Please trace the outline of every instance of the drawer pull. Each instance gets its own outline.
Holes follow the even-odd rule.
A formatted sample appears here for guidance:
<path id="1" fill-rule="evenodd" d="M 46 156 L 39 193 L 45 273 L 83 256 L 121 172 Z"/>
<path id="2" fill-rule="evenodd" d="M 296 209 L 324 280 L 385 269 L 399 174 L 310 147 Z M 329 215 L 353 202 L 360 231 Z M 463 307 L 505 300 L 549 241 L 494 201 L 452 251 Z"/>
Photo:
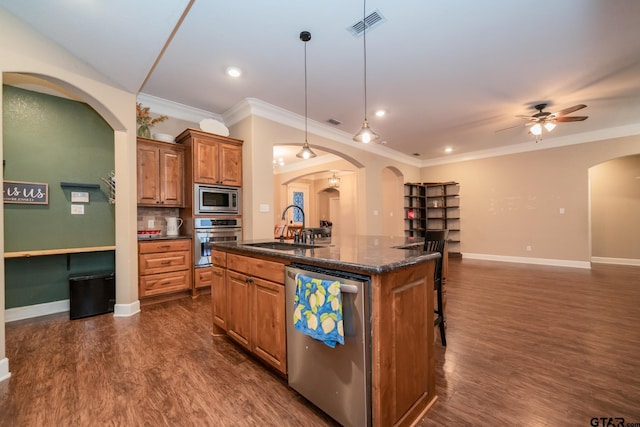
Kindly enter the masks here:
<path id="1" fill-rule="evenodd" d="M 165 282 L 161 282 L 160 285 L 162 286 L 171 285 L 172 282 L 168 281 L 163 281 Z"/>
<path id="2" fill-rule="evenodd" d="M 171 264 L 171 261 L 167 260 L 163 261 L 160 263 L 163 265 L 167 265 Z"/>
<path id="3" fill-rule="evenodd" d="M 159 247 L 162 249 L 167 249 L 171 247 L 170 245 L 163 245 Z"/>

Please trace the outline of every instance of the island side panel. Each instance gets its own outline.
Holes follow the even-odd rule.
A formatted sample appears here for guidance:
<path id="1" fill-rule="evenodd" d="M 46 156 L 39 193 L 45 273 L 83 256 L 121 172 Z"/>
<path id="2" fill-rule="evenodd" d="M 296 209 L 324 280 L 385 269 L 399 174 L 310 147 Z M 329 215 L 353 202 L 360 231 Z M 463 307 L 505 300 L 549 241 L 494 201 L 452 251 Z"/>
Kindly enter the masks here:
<path id="1" fill-rule="evenodd" d="M 372 376 L 373 426 L 395 426 L 412 425 L 428 410 L 435 400 L 435 362 L 433 354 L 434 331 L 433 326 L 433 279 L 435 260 L 430 260 L 425 262 L 372 277 Z"/>

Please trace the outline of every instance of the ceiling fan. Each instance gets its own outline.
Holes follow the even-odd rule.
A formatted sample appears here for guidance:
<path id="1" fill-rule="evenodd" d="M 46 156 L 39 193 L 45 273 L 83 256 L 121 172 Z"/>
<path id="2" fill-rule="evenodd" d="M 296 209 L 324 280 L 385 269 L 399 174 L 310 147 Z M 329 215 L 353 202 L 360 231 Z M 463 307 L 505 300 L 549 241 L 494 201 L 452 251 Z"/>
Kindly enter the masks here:
<path id="1" fill-rule="evenodd" d="M 543 110 L 548 106 L 545 102 L 534 106 L 534 107 L 538 112 L 530 116 L 524 115 L 517 115 L 517 117 L 529 120 L 526 126 L 531 126 L 529 132 L 537 137 L 542 133 L 542 129 L 543 127 L 549 132 L 553 130 L 557 123 L 582 121 L 586 120 L 589 116 L 567 116 L 569 114 L 587 107 L 586 105 L 580 104 L 552 113 Z"/>

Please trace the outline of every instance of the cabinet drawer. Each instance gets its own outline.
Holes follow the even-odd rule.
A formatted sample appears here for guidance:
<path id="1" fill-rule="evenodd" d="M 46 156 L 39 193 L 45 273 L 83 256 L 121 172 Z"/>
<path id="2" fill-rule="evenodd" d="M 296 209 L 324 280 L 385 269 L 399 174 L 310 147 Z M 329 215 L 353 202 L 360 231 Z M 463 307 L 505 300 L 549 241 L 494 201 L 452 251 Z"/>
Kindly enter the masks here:
<path id="1" fill-rule="evenodd" d="M 246 274 L 246 275 L 263 278 L 279 284 L 284 284 L 284 265 L 280 263 L 232 254 L 227 254 L 227 268 L 233 270 Z"/>
<path id="2" fill-rule="evenodd" d="M 188 239 L 180 239 L 178 240 L 162 240 L 150 242 L 139 242 L 139 254 L 170 252 L 188 250 L 191 248 L 191 241 Z"/>
<path id="3" fill-rule="evenodd" d="M 213 272 L 212 267 L 206 267 L 202 268 L 198 268 L 194 269 L 195 283 L 195 288 L 199 288 L 211 286 L 213 277 Z"/>
<path id="4" fill-rule="evenodd" d="M 217 266 L 226 267 L 227 263 L 227 256 L 226 252 L 219 251 L 215 250 L 211 250 L 211 258 L 212 264 Z"/>
<path id="5" fill-rule="evenodd" d="M 174 272 L 161 274 L 156 274 L 145 276 L 141 276 L 139 280 L 139 297 L 143 297 L 191 289 L 190 270 L 183 270 Z"/>
<path id="6" fill-rule="evenodd" d="M 154 253 L 140 255 L 139 261 L 139 274 L 141 275 L 154 274 L 189 269 L 190 263 L 190 251 L 178 251 L 180 252 Z"/>

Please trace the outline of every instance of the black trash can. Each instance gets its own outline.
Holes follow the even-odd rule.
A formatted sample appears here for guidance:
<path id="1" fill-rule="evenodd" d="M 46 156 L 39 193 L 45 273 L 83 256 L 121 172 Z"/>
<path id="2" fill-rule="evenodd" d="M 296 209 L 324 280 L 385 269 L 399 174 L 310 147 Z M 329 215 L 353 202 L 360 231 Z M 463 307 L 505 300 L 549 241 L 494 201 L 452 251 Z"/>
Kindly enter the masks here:
<path id="1" fill-rule="evenodd" d="M 115 303 L 115 272 L 96 272 L 94 273 L 69 276 L 70 312 L 70 319 L 72 320 L 101 314 L 113 312 Z"/>

